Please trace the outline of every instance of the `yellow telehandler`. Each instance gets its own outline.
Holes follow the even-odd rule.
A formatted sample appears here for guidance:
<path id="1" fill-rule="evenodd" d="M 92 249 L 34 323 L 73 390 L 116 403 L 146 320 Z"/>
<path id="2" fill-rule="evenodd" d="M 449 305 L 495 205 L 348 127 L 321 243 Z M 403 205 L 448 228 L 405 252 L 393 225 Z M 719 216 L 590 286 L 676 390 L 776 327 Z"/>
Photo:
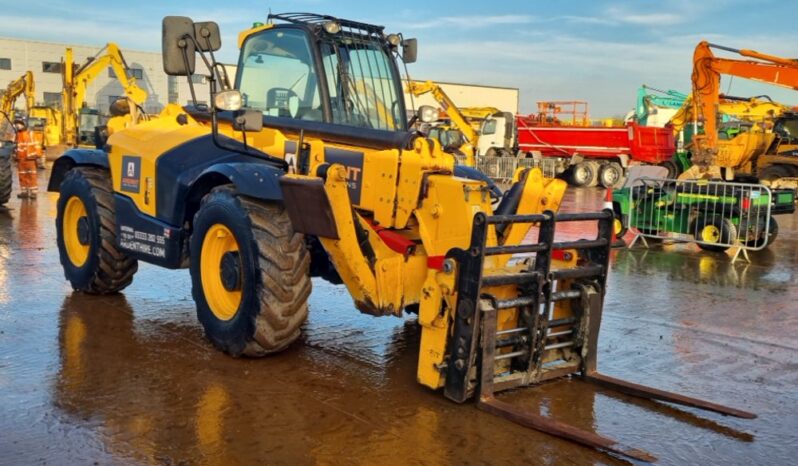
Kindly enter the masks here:
<path id="1" fill-rule="evenodd" d="M 518 170 L 513 186 L 496 203 L 488 184 L 470 171 L 458 172 L 454 159 L 435 141 L 409 130 L 397 60 L 412 64 L 416 57 L 416 40 L 385 32 L 383 27 L 316 14 L 274 14 L 239 35 L 240 60 L 233 87 L 213 54 L 222 46 L 217 24 L 167 16 L 163 22 L 163 63 L 168 75 L 189 76 L 198 73 L 197 60 L 206 69 L 213 105 L 168 106 L 159 117 L 111 134 L 107 150 L 71 150 L 55 163 L 48 189 L 60 192 L 57 208 L 57 242 L 66 278 L 76 290 L 100 294 L 120 291 L 132 282 L 138 259 L 169 268 L 189 268 L 198 317 L 209 340 L 220 349 L 235 356 L 259 356 L 280 351 L 296 340 L 307 314 L 312 275 L 345 285 L 359 311 L 377 316 L 416 313 L 422 329 L 417 381 L 459 403 L 476 396 L 479 407 L 535 429 L 640 460 L 654 460 L 652 455 L 535 413 L 515 408 L 493 396 L 496 391 L 572 376 L 635 395 L 750 418 L 753 414 L 607 377 L 596 372 L 596 354 L 612 235 L 613 212 L 556 214 L 566 187 L 564 181 L 544 179 L 540 170 Z M 555 240 L 558 224 L 580 221 L 593 223 L 598 234 L 584 240 Z"/>

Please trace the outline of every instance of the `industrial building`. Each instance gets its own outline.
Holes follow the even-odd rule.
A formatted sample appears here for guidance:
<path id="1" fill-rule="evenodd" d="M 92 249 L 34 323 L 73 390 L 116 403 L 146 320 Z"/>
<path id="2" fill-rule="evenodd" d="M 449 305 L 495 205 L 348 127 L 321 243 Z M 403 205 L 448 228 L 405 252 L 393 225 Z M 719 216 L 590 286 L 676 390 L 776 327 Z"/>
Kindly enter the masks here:
<path id="1" fill-rule="evenodd" d="M 32 71 L 35 79 L 35 102 L 60 107 L 62 86 L 61 65 L 66 48 L 72 48 L 75 62 L 80 64 L 102 52 L 102 46 L 79 45 L 0 37 L 0 90 L 27 71 Z M 168 76 L 163 72 L 161 53 L 122 48 L 124 57 L 138 86 L 147 91 L 148 95 L 144 108 L 147 113 L 158 113 L 166 103 L 188 104 L 191 100 L 190 88 L 185 78 Z M 439 83 L 444 91 L 461 107 L 493 106 L 512 113 L 517 113 L 519 102 L 519 91 L 515 88 L 450 83 Z M 109 68 L 107 72 L 97 78 L 89 84 L 87 95 L 88 106 L 106 114 L 111 103 L 123 94 L 122 87 L 115 78 L 113 71 Z M 192 77 L 198 101 L 208 103 L 208 87 L 204 76 L 197 75 Z M 426 95 L 412 99 L 406 94 L 408 106 L 437 105 L 432 96 Z M 235 65 L 226 65 L 231 79 L 235 74 Z M 25 102 L 20 99 L 16 105 L 21 109 Z"/>

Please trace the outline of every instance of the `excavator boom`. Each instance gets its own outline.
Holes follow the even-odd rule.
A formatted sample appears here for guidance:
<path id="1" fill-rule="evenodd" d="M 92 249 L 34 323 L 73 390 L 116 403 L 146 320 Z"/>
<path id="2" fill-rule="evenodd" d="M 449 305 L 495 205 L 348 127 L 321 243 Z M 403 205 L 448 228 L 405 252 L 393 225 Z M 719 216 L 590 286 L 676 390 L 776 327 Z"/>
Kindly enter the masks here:
<path id="1" fill-rule="evenodd" d="M 85 102 L 88 85 L 93 81 L 103 72 L 110 67 L 122 86 L 126 97 L 130 102 L 131 116 L 134 122 L 138 118 L 136 108 L 142 106 L 146 100 L 148 95 L 146 91 L 137 85 L 135 77 L 130 75 L 128 66 L 118 46 L 113 43 L 108 43 L 96 56 L 90 57 L 86 63 L 76 69 L 74 67 L 72 48 L 67 48 L 62 66 L 63 87 L 62 100 L 64 113 L 62 121 L 63 128 L 61 133 L 65 135 L 67 145 L 75 145 L 79 128 L 79 113 Z"/>
<path id="2" fill-rule="evenodd" d="M 15 102 L 19 97 L 24 95 L 26 100 L 26 109 L 29 110 L 34 104 L 35 88 L 33 72 L 28 71 L 20 77 L 9 84 L 0 98 L 0 110 L 6 114 L 10 115 L 14 107 Z"/>
<path id="3" fill-rule="evenodd" d="M 466 141 L 463 147 L 461 147 L 466 156 L 466 165 L 473 167 L 475 163 L 474 157 L 479 135 L 469 123 L 467 118 L 439 85 L 431 81 L 427 81 L 423 83 L 410 81 L 407 86 L 408 92 L 417 97 L 427 93 L 431 93 L 435 99 L 448 115 L 452 122 L 463 135 Z"/>
<path id="4" fill-rule="evenodd" d="M 692 77 L 693 89 L 692 99 L 693 113 L 698 122 L 703 122 L 704 134 L 694 138 L 695 147 L 693 153 L 693 162 L 704 165 L 712 165 L 717 163 L 718 145 L 717 123 L 720 100 L 720 74 L 736 76 L 798 90 L 798 60 L 783 58 L 744 49 L 739 50 L 702 41 L 696 47 L 693 60 L 694 66 Z M 736 53 L 755 60 L 746 60 L 719 58 L 713 54 L 712 48 Z M 728 162 L 721 165 L 735 165 L 739 162 L 730 157 Z M 733 166 L 729 166 L 725 168 L 738 168 Z"/>

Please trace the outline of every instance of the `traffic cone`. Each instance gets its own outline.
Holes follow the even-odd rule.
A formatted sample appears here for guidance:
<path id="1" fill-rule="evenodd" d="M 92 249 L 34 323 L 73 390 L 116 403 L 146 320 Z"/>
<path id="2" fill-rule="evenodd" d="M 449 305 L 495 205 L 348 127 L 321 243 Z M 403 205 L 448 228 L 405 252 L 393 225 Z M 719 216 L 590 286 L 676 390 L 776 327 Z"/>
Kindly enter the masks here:
<path id="1" fill-rule="evenodd" d="M 605 199 L 603 205 L 603 209 L 608 209 L 612 210 L 613 208 L 613 203 L 612 188 L 607 188 L 606 191 Z"/>

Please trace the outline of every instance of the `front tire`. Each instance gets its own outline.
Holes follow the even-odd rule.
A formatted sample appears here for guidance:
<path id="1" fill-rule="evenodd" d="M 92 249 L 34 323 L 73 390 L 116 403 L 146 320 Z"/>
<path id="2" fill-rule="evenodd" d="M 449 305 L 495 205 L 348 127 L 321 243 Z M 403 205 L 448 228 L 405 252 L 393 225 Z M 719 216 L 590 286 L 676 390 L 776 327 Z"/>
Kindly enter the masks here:
<path id="1" fill-rule="evenodd" d="M 56 220 L 57 243 L 61 263 L 64 269 L 65 278 L 71 283 L 73 289 L 92 294 L 108 294 L 120 291 L 130 284 L 137 269 L 137 261 L 117 248 L 115 208 L 110 173 L 105 169 L 94 167 L 78 167 L 70 170 L 65 176 L 60 186 Z"/>
<path id="2" fill-rule="evenodd" d="M 302 235 L 294 231 L 285 209 L 277 204 L 267 203 L 235 194 L 230 185 L 216 188 L 203 198 L 202 205 L 194 218 L 193 231 L 190 242 L 192 290 L 197 309 L 197 315 L 210 341 L 218 348 L 232 355 L 257 357 L 282 350 L 297 339 L 308 312 L 307 300 L 311 290 L 309 270 L 310 258 Z"/>
<path id="3" fill-rule="evenodd" d="M 718 216 L 712 216 L 712 217 L 700 219 L 696 224 L 694 236 L 699 243 L 697 243 L 698 247 L 705 250 L 715 252 L 725 252 L 737 238 L 737 231 L 735 226 L 729 219 Z M 723 243 L 717 245 L 711 243 Z"/>
<path id="4" fill-rule="evenodd" d="M 4 205 L 9 201 L 12 191 L 12 170 L 10 157 L 0 157 L 0 205 Z"/>

